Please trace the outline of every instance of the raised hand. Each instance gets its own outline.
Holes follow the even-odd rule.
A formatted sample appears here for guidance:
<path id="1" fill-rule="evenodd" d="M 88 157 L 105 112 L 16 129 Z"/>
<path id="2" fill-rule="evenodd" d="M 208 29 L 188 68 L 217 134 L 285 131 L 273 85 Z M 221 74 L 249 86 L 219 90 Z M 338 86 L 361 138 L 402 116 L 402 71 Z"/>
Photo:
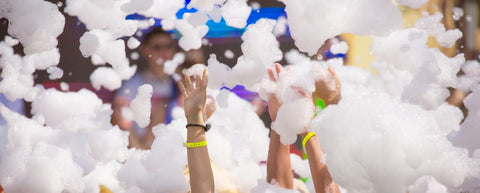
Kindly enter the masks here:
<path id="1" fill-rule="evenodd" d="M 203 118 L 203 114 L 205 107 L 207 95 L 206 97 L 206 90 L 208 82 L 208 70 L 206 67 L 203 72 L 203 76 L 197 75 L 195 77 L 195 86 L 192 82 L 190 76 L 184 73 L 184 78 L 185 86 L 181 81 L 179 84 L 180 89 L 184 96 L 184 106 L 186 118 L 188 123 L 201 124 L 204 122 Z"/>
<path id="2" fill-rule="evenodd" d="M 317 97 L 323 100 L 324 100 L 326 106 L 330 105 L 331 104 L 337 104 L 341 97 L 340 88 L 341 88 L 341 84 L 339 79 L 337 75 L 334 70 L 330 67 L 329 66 L 328 70 L 332 77 L 333 76 L 335 82 L 335 86 L 334 90 L 331 90 L 328 85 L 328 83 L 324 79 L 316 81 L 315 84 L 316 89 L 314 93 L 313 92 L 314 97 Z"/>

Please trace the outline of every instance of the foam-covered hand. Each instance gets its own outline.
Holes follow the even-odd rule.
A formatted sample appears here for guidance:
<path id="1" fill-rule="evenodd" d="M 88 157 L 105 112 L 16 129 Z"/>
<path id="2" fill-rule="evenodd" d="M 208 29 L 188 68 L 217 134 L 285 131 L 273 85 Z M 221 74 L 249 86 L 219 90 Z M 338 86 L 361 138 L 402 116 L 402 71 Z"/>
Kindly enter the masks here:
<path id="1" fill-rule="evenodd" d="M 331 104 L 337 104 L 341 97 L 341 91 L 340 93 L 341 84 L 339 79 L 334 70 L 330 67 L 329 66 L 328 70 L 330 74 L 334 79 L 335 84 L 333 88 L 329 88 L 332 86 L 329 86 L 329 82 L 324 79 L 318 80 L 315 83 L 316 90 L 313 94 L 315 98 L 316 97 L 322 99 L 325 103 L 326 107 L 327 106 Z"/>

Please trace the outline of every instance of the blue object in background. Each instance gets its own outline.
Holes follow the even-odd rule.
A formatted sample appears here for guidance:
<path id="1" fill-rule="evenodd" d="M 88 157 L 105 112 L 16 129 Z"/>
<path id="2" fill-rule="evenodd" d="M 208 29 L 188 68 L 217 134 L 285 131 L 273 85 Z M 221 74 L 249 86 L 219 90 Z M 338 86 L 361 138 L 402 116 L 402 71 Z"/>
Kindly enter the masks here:
<path id="1" fill-rule="evenodd" d="M 240 29 L 228 26 L 223 18 L 220 22 L 216 23 L 212 20 L 207 21 L 206 25 L 209 27 L 209 31 L 204 38 L 216 38 L 237 37 L 241 36 L 245 30 L 245 28 Z M 282 16 L 286 17 L 286 12 L 285 14 L 284 8 L 276 7 L 265 7 L 267 8 L 252 9 L 251 13 L 247 21 L 247 26 L 254 23 L 258 20 L 262 18 L 267 18 L 276 20 L 278 17 Z M 185 12 L 186 13 L 194 13 L 198 10 L 194 9 L 187 9 L 186 6 L 184 8 L 179 10 L 176 15 L 178 19 L 182 19 Z M 131 20 L 142 20 L 151 19 L 139 14 L 132 14 L 128 15 L 126 19 Z M 161 19 L 154 18 L 155 22 L 154 26 L 161 26 Z M 290 36 L 288 29 L 285 35 Z M 187 5 L 191 0 L 187 0 L 186 3 Z"/>

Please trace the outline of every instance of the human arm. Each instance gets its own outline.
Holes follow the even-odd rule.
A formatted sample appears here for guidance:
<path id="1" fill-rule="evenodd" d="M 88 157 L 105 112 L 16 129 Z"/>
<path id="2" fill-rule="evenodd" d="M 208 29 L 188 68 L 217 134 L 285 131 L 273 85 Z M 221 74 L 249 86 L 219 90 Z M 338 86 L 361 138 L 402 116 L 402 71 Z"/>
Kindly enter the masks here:
<path id="1" fill-rule="evenodd" d="M 272 183 L 274 179 L 278 186 L 284 188 L 293 189 L 293 175 L 291 171 L 290 156 L 290 147 L 287 145 L 283 145 L 280 141 L 280 135 L 273 130 L 271 130 L 269 149 L 268 153 L 267 162 L 267 182 Z M 275 94 L 270 94 L 268 104 L 269 111 L 272 121 L 275 121 L 278 109 L 281 105 L 277 98 L 276 98 Z M 268 71 L 271 80 L 276 81 L 273 70 L 269 68 Z M 280 64 L 276 64 L 275 68 L 278 75 L 282 68 Z"/>
<path id="2" fill-rule="evenodd" d="M 315 192 L 320 193 L 340 193 L 340 190 L 337 184 L 333 181 L 326 165 L 326 164 L 321 162 L 322 157 L 323 153 L 322 149 L 317 137 L 313 135 L 305 144 L 305 148 L 308 156 L 310 169 L 315 189 Z M 301 134 L 303 140 L 309 132 L 306 132 Z"/>
<path id="3" fill-rule="evenodd" d="M 201 147 L 187 148 L 187 155 L 190 178 L 191 193 L 201 193 L 214 192 L 214 180 L 207 146 L 203 146 Z M 205 124 L 203 114 L 205 109 L 206 97 L 206 90 L 208 79 L 208 71 L 206 68 L 203 73 L 203 77 L 196 76 L 196 87 L 194 87 L 189 76 L 184 73 L 185 81 L 185 85 L 179 83 L 180 90 L 184 96 L 184 106 L 186 119 L 188 124 L 198 124 L 203 125 Z M 189 126 L 187 129 L 187 142 L 192 143 L 204 141 L 206 140 L 204 128 L 199 126 Z"/>
<path id="4" fill-rule="evenodd" d="M 332 193 L 340 193 L 339 187 L 333 180 L 331 176 L 325 163 L 322 163 L 321 160 L 323 155 L 323 151 L 317 137 L 314 135 L 307 139 L 305 139 L 308 134 L 308 128 L 307 131 L 301 134 L 302 139 L 307 140 L 303 145 L 306 152 L 308 156 L 310 169 L 316 193 L 323 193 L 327 192 Z M 320 98 L 324 99 L 325 105 L 327 106 L 331 104 L 337 104 L 341 97 L 340 90 L 340 81 L 335 73 L 332 68 L 328 69 L 335 81 L 335 89 L 333 90 L 329 89 L 326 82 L 324 80 L 316 81 L 316 90 L 313 94 Z M 301 94 L 305 97 L 310 98 L 310 96 L 303 92 L 304 91 L 299 90 L 300 94 Z"/>

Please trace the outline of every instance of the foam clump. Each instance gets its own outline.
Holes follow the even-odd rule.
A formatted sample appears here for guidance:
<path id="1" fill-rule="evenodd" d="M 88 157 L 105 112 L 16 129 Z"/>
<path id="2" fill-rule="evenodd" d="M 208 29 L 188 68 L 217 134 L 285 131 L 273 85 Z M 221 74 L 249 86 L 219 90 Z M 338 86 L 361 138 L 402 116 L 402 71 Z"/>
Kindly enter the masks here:
<path id="1" fill-rule="evenodd" d="M 201 21 L 196 21 L 189 18 L 198 18 L 200 14 L 201 16 L 205 14 L 201 12 L 197 12 L 190 15 L 184 13 L 184 19 L 178 20 L 175 21 L 175 26 L 178 31 L 182 34 L 182 36 L 179 41 L 179 46 L 186 51 L 193 49 L 199 49 L 202 45 L 202 39 L 207 33 L 209 28 L 205 24 L 208 19 L 207 17 Z"/>
<path id="2" fill-rule="evenodd" d="M 63 74 L 63 70 L 62 69 L 55 66 L 53 67 L 49 67 L 47 70 L 47 71 L 49 74 L 49 79 L 52 80 L 58 79 L 62 78 Z"/>
<path id="3" fill-rule="evenodd" d="M 475 60 L 469 60 L 471 61 L 466 61 L 462 66 L 462 70 L 464 73 L 463 75 L 459 75 L 458 77 L 457 88 L 463 91 L 467 92 L 473 89 L 479 82 L 480 84 L 480 63 Z"/>
<path id="4" fill-rule="evenodd" d="M 0 127 L 1 132 L 5 137 L 0 138 L 0 172 L 0 182 L 5 190 L 11 192 L 48 192 L 52 193 L 69 192 L 91 192 L 93 186 L 97 189 L 101 180 L 94 180 L 92 176 L 105 179 L 105 175 L 97 175 L 107 166 L 102 163 L 110 163 L 118 165 L 127 158 L 128 134 L 110 124 L 110 117 L 112 112 L 109 104 L 103 104 L 92 91 L 82 90 L 78 92 L 61 92 L 53 89 L 39 90 L 39 94 L 32 104 L 32 113 L 36 119 L 29 119 L 23 116 L 12 112 L 1 105 L 0 112 L 9 125 Z M 36 175 L 31 175 L 29 171 L 36 171 Z M 111 168 L 111 173 L 115 173 L 115 168 Z M 117 180 L 110 178 L 111 182 Z M 108 184 L 105 180 L 102 184 Z"/>
<path id="5" fill-rule="evenodd" d="M 122 167 L 117 174 L 118 178 L 125 189 L 130 189 L 137 187 L 145 192 L 187 192 L 189 189 L 188 182 L 184 175 L 184 169 L 186 165 L 186 151 L 182 145 L 184 138 L 181 131 L 184 131 L 184 128 L 180 128 L 174 121 L 171 125 L 167 126 L 163 124 L 154 127 L 153 131 L 156 136 L 150 151 L 144 152 L 138 152 L 137 155 L 132 156 Z M 182 126 L 185 120 L 180 120 Z"/>
<path id="6" fill-rule="evenodd" d="M 231 68 L 225 64 L 219 62 L 217 59 L 215 54 L 211 54 L 207 62 L 208 62 L 208 69 L 209 73 L 208 88 L 215 89 L 219 89 L 223 87 L 225 82 L 229 80 L 229 79 Z"/>
<path id="7" fill-rule="evenodd" d="M 28 62 L 24 62 L 23 58 L 19 55 L 14 53 L 12 46 L 19 42 L 10 41 L 10 45 L 7 41 L 2 41 L 0 44 L 0 53 L 2 56 L 0 59 L 0 66 L 2 69 L 1 75 L 2 79 L 0 82 L 0 92 L 4 94 L 6 98 L 12 101 L 23 98 L 28 101 L 32 101 L 36 95 L 34 87 L 33 72 L 36 70 L 32 63 Z"/>
<path id="8" fill-rule="evenodd" d="M 290 51 L 287 55 L 287 61 L 292 65 L 282 70 L 278 75 L 275 82 L 274 82 L 267 78 L 263 79 L 261 84 L 260 97 L 265 100 L 269 99 L 269 95 L 275 95 L 281 104 L 278 110 L 276 119 L 272 123 L 272 129 L 276 131 L 280 136 L 280 141 L 284 144 L 293 144 L 297 138 L 297 135 L 307 131 L 311 120 L 316 110 L 311 101 L 310 95 L 315 91 L 315 82 L 322 80 L 326 82 L 328 86 L 335 82 L 328 75 L 326 66 L 331 65 L 327 62 L 312 61 L 307 57 L 295 51 Z M 333 84 L 333 88 L 335 88 L 335 84 Z"/>
<path id="9" fill-rule="evenodd" d="M 8 0 L 3 3 L 0 9 L 0 18 L 7 18 L 9 22 L 8 33 L 20 41 L 24 47 L 24 51 L 27 55 L 41 52 L 53 49 L 56 47 L 58 42 L 56 38 L 63 32 L 65 22 L 65 18 L 55 4 L 46 1 L 30 0 L 24 1 Z"/>
<path id="10" fill-rule="evenodd" d="M 212 125 L 211 130 L 206 133 L 208 141 L 209 151 L 214 153 L 210 154 L 213 165 L 213 170 L 217 191 L 237 190 L 248 192 L 257 185 L 259 179 L 265 178 L 262 174 L 261 167 L 258 163 L 266 159 L 268 147 L 268 131 L 256 114 L 252 106 L 232 93 L 224 91 L 229 104 L 228 108 L 220 108 L 211 115 L 207 122 Z M 117 175 L 121 185 L 126 191 L 157 192 L 185 192 L 189 191 L 188 180 L 188 175 L 184 175 L 187 163 L 186 149 L 181 144 L 186 141 L 186 118 L 182 115 L 167 125 L 161 124 L 153 128 L 155 138 L 150 151 L 131 150 L 130 157 L 119 170 Z M 207 94 L 215 98 L 217 91 L 209 90 Z"/>
<path id="11" fill-rule="evenodd" d="M 276 20 L 276 24 L 273 31 L 274 35 L 278 37 L 279 36 L 284 35 L 287 31 L 287 20 L 285 16 L 281 16 Z"/>
<path id="12" fill-rule="evenodd" d="M 468 115 L 464 121 L 461 125 L 461 130 L 452 134 L 451 139 L 454 144 L 460 147 L 463 147 L 467 149 L 472 156 L 476 150 L 477 152 L 480 148 L 480 144 L 479 140 L 477 140 L 480 136 L 480 132 L 478 129 L 480 122 L 480 105 L 477 103 L 480 99 L 480 93 L 479 88 L 475 88 L 472 93 L 471 93 L 464 99 L 464 103 L 468 111 Z"/>
<path id="13" fill-rule="evenodd" d="M 187 69 L 184 73 L 189 76 L 202 76 L 203 74 L 204 69 L 207 68 L 204 64 L 196 64 Z"/>
<path id="14" fill-rule="evenodd" d="M 343 33 L 352 33 L 358 35 L 374 35 L 383 36 L 387 35 L 395 30 L 401 29 L 403 25 L 401 12 L 397 8 L 391 1 L 377 0 L 367 0 L 355 1 L 351 0 L 339 1 L 317 0 L 311 0 L 300 3 L 290 0 L 281 0 L 286 5 L 285 10 L 288 16 L 288 25 L 292 36 L 295 41 L 295 45 L 303 52 L 307 52 L 310 56 L 316 54 L 318 49 L 322 46 L 327 39 L 332 38 Z"/>
<path id="15" fill-rule="evenodd" d="M 141 14 L 146 16 L 147 17 L 152 17 L 162 19 L 162 26 L 165 30 L 169 30 L 164 28 L 168 27 L 168 23 L 172 23 L 176 18 L 176 13 L 185 6 L 185 0 L 153 0 L 149 2 L 145 0 L 143 1 L 147 3 L 153 2 L 150 6 L 146 5 L 144 6 L 149 8 L 145 9 L 139 10 L 134 10 Z M 134 3 L 144 3 L 141 1 L 132 0 L 129 2 Z M 126 8 L 129 5 L 125 5 Z"/>
<path id="16" fill-rule="evenodd" d="M 137 88 L 137 93 L 135 98 L 131 101 L 130 106 L 133 113 L 133 118 L 138 125 L 138 126 L 143 128 L 148 126 L 150 124 L 151 104 L 151 99 L 153 92 L 153 88 L 150 84 L 145 84 Z"/>
<path id="17" fill-rule="evenodd" d="M 336 106 L 331 106 L 320 113 L 313 121 L 311 127 L 317 134 L 323 148 L 328 157 L 326 161 L 332 176 L 340 185 L 349 191 L 360 192 L 406 192 L 408 187 L 421 177 L 425 175 L 431 175 L 439 182 L 448 187 L 455 187 L 461 185 L 466 178 L 472 176 L 478 169 L 474 169 L 473 160 L 465 149 L 454 147 L 448 139 L 444 127 L 450 126 L 441 123 L 435 116 L 435 110 L 427 111 L 415 105 L 405 103 L 378 90 L 364 89 L 358 89 L 355 96 L 343 97 L 341 102 Z M 457 119 L 456 126 L 460 123 L 461 119 Z"/>
<path id="18" fill-rule="evenodd" d="M 129 36 L 134 34 L 137 28 L 137 21 L 131 20 L 126 20 L 127 13 L 121 10 L 121 6 L 127 2 L 123 1 L 110 0 L 102 1 L 92 1 L 74 0 L 70 0 L 66 2 L 65 12 L 72 16 L 77 16 L 80 21 L 85 24 L 85 25 L 88 30 L 104 30 L 108 33 L 112 35 L 115 39 L 124 36 Z"/>
<path id="19" fill-rule="evenodd" d="M 452 8 L 453 15 L 452 16 L 452 17 L 454 21 L 459 21 L 461 18 L 462 17 L 464 16 L 464 12 L 462 8 L 458 7 L 456 7 Z"/>
<path id="20" fill-rule="evenodd" d="M 394 96 L 400 97 L 404 100 L 421 106 L 427 109 L 434 109 L 441 105 L 449 95 L 446 86 L 455 87 L 457 83 L 456 73 L 458 72 L 465 61 L 463 54 L 459 54 L 452 58 L 445 56 L 436 48 L 429 48 L 426 44 L 428 39 L 428 35 L 426 31 L 414 28 L 410 28 L 394 32 L 386 37 L 375 37 L 373 41 L 372 52 L 378 59 L 371 65 L 380 71 L 380 78 L 383 82 L 382 88 Z"/>
<path id="21" fill-rule="evenodd" d="M 232 88 L 236 85 L 244 85 L 248 90 L 257 91 L 261 88 L 259 83 L 267 76 L 266 68 L 272 66 L 274 62 L 281 60 L 282 56 L 282 51 L 278 48 L 279 44 L 272 32 L 275 22 L 274 20 L 268 19 L 260 19 L 255 24 L 247 26 L 247 29 L 241 37 L 243 41 L 241 48 L 243 53 L 244 54 L 237 59 L 237 64 L 232 69 L 230 74 L 231 76 L 228 81 L 225 81 L 227 86 Z"/>
<path id="22" fill-rule="evenodd" d="M 79 127 L 77 128 L 73 125 L 88 122 L 94 119 L 97 112 L 101 111 L 102 107 L 102 102 L 93 92 L 83 89 L 78 92 L 60 92 L 53 89 L 49 89 L 42 92 L 41 93 L 32 104 L 32 114 L 37 115 L 42 115 L 45 119 L 46 125 L 58 128 L 63 128 L 71 130 L 78 129 L 82 129 Z M 80 118 L 81 116 L 84 121 L 74 120 Z M 72 126 L 68 127 L 66 126 L 70 123 Z M 75 118 L 70 120 L 69 118 Z M 70 108 L 65 108 L 67 106 Z"/>
<path id="23" fill-rule="evenodd" d="M 248 192 L 257 185 L 257 181 L 266 178 L 262 172 L 262 168 L 259 163 L 265 160 L 268 152 L 268 130 L 255 112 L 253 106 L 246 101 L 240 98 L 233 93 L 223 90 L 219 93 L 215 92 L 206 92 L 214 98 L 222 97 L 217 95 L 224 95 L 223 97 L 226 98 L 228 107 L 221 105 L 211 116 L 206 122 L 212 125 L 211 130 L 206 135 L 209 145 L 209 151 L 217 153 L 211 154 L 211 158 L 214 164 L 221 168 L 221 173 L 225 173 L 225 177 L 228 181 L 222 180 L 227 185 L 229 180 L 234 185 L 233 187 L 241 192 Z"/>
<path id="24" fill-rule="evenodd" d="M 436 181 L 434 177 L 430 176 L 426 176 L 419 178 L 411 187 L 410 185 L 408 192 L 413 193 L 446 193 L 448 192 L 446 187 Z"/>
<path id="25" fill-rule="evenodd" d="M 290 158 L 292 167 L 292 170 L 301 177 L 303 178 L 307 178 L 311 177 L 310 168 L 308 161 L 308 159 L 303 159 L 299 156 L 295 154 L 290 154 Z"/>
<path id="26" fill-rule="evenodd" d="M 297 134 L 307 131 L 308 127 L 307 126 L 314 114 L 314 108 L 312 103 L 310 99 L 298 99 L 292 102 L 286 102 L 280 106 L 278 111 L 276 120 L 272 124 L 272 129 L 274 130 L 281 136 L 280 141 L 284 144 L 291 144 L 295 142 L 297 138 Z"/>
<path id="27" fill-rule="evenodd" d="M 185 54 L 184 54 L 180 52 L 178 53 L 176 53 L 171 60 L 167 60 L 164 64 L 164 73 L 171 75 L 175 73 L 178 66 L 184 63 L 185 59 Z"/>
<path id="28" fill-rule="evenodd" d="M 114 1 L 110 0 L 104 1 L 93 1 L 71 0 L 66 3 L 65 12 L 73 16 L 77 16 L 81 22 L 85 24 L 88 30 L 88 31 L 84 33 L 80 39 L 80 50 L 85 58 L 92 56 L 93 63 L 97 65 L 105 64 L 105 62 L 111 64 L 113 68 L 123 80 L 131 79 L 136 70 L 136 66 L 129 66 L 129 62 L 126 56 L 124 40 L 118 38 L 133 35 L 136 31 L 138 26 L 138 22 L 133 20 L 125 20 L 128 13 L 121 9 L 122 5 L 130 2 L 122 1 Z M 138 43 L 131 39 L 127 42 L 127 46 L 134 47 Z M 139 4 L 146 3 L 144 2 L 139 2 Z"/>
<path id="29" fill-rule="evenodd" d="M 121 87 L 122 80 L 120 76 L 113 69 L 109 67 L 100 67 L 96 69 L 95 69 L 93 73 L 90 76 L 90 80 L 92 85 L 96 90 L 100 90 L 101 86 L 111 91 L 118 89 Z"/>
<path id="30" fill-rule="evenodd" d="M 138 47 L 139 45 L 140 47 L 140 41 L 133 37 L 130 37 L 127 42 L 127 47 L 130 49 L 134 49 Z"/>
<path id="31" fill-rule="evenodd" d="M 420 8 L 428 2 L 428 0 L 399 0 L 399 2 L 398 3 L 402 5 L 407 6 L 414 9 L 418 9 Z"/>
<path id="32" fill-rule="evenodd" d="M 224 54 L 225 58 L 230 59 L 234 58 L 235 54 L 234 56 L 233 50 L 232 52 L 230 49 L 226 49 L 228 50 L 225 50 Z"/>
<path id="33" fill-rule="evenodd" d="M 333 54 L 346 54 L 348 50 L 349 47 L 348 46 L 347 42 L 343 41 L 338 41 L 333 44 L 332 45 L 330 49 Z"/>
<path id="34" fill-rule="evenodd" d="M 12 173 L 8 173 L 12 176 L 4 176 L 0 179 L 5 190 L 9 192 L 14 192 L 25 193 L 29 192 L 50 193 L 70 192 L 75 193 L 83 193 L 84 185 L 81 178 L 83 173 L 82 169 L 77 165 L 75 163 L 70 152 L 61 148 L 44 143 L 39 143 L 30 151 L 20 149 L 7 156 L 2 156 L 3 171 L 8 168 L 3 168 L 6 166 L 17 168 L 22 168 Z M 33 170 L 36 175 L 30 175 Z"/>
<path id="35" fill-rule="evenodd" d="M 221 14 L 225 20 L 226 24 L 233 27 L 238 28 L 244 28 L 246 25 L 251 12 L 251 7 L 249 7 L 246 0 L 228 0 L 221 8 Z"/>
<path id="36" fill-rule="evenodd" d="M 102 60 L 112 65 L 113 68 L 118 75 L 124 80 L 128 79 L 132 77 L 136 70 L 136 66 L 129 66 L 129 62 L 125 52 L 125 44 L 123 40 L 115 40 L 113 36 L 109 33 L 105 31 L 101 30 L 92 30 L 83 34 L 80 40 L 80 50 L 84 57 L 89 57 L 93 55 L 99 56 Z"/>
<path id="37" fill-rule="evenodd" d="M 462 37 L 462 32 L 458 29 L 456 29 L 446 30 L 445 27 L 441 21 L 443 17 L 442 13 L 438 12 L 434 13 L 434 14 L 429 16 L 428 13 L 424 12 L 423 17 L 416 21 L 415 26 L 417 28 L 426 30 L 430 36 L 433 36 L 441 46 L 448 48 L 454 46 L 456 41 Z"/>

